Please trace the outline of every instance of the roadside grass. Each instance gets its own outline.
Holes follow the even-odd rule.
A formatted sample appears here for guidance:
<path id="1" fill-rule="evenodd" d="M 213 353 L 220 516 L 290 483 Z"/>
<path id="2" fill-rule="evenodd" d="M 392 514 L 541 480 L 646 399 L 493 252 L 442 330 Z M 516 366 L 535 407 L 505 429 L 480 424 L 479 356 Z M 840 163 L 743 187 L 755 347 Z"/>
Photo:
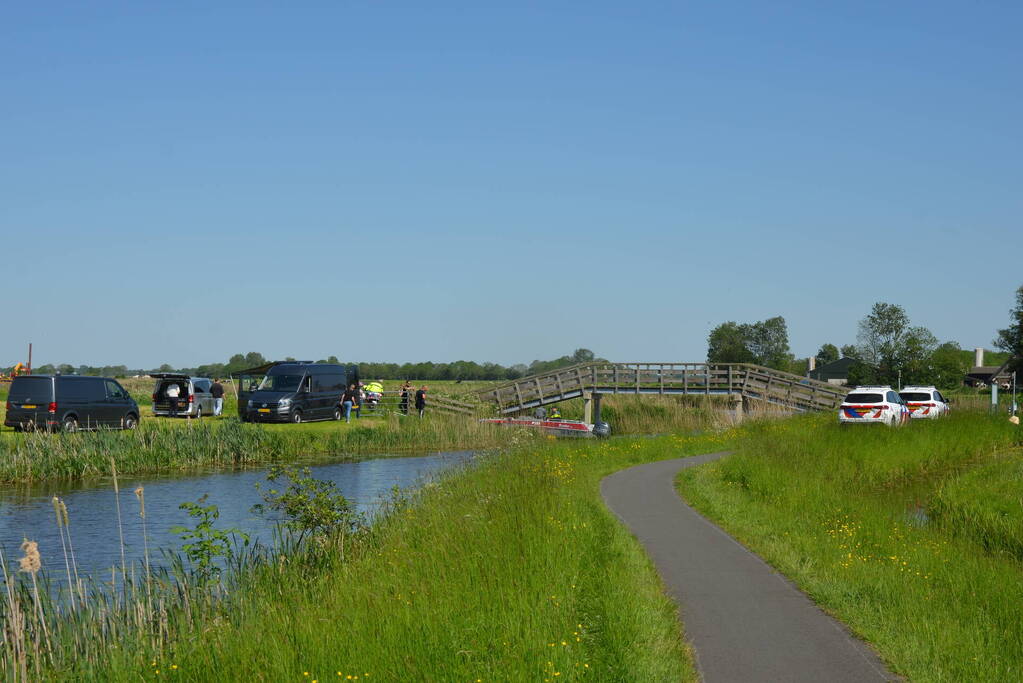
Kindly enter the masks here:
<path id="1" fill-rule="evenodd" d="M 1023 450 L 1018 449 L 998 457 L 992 462 L 975 467 L 947 479 L 937 488 L 928 504 L 928 511 L 934 520 L 959 538 L 971 541 L 993 555 L 1004 554 L 1023 563 Z"/>
<path id="2" fill-rule="evenodd" d="M 162 590 L 148 598 L 142 590 L 124 605 L 48 618 L 49 656 L 31 603 L 21 609 L 21 622 L 5 618 L 6 667 L 17 663 L 12 643 L 28 651 L 27 671 L 39 664 L 38 678 L 121 681 L 173 677 L 186 680 L 555 681 L 694 681 L 697 677 L 680 629 L 675 605 L 665 596 L 655 570 L 639 544 L 602 504 L 598 484 L 605 474 L 642 462 L 718 450 L 729 445 L 729 432 L 644 439 L 526 443 L 503 453 L 488 455 L 394 501 L 362 537 L 349 542 L 345 554 L 316 552 L 315 547 L 281 552 L 264 561 L 248 560 L 232 577 L 226 597 L 209 600 L 181 588 Z"/>
<path id="3" fill-rule="evenodd" d="M 822 606 L 875 646 L 894 671 L 912 680 L 1001 681 L 1023 679 L 1023 566 L 1020 562 L 1020 449 L 1023 433 L 1001 417 L 961 413 L 939 422 L 915 423 L 903 429 L 840 429 L 830 414 L 746 425 L 737 441 L 735 456 L 679 474 L 680 493 L 694 506 L 790 578 Z"/>

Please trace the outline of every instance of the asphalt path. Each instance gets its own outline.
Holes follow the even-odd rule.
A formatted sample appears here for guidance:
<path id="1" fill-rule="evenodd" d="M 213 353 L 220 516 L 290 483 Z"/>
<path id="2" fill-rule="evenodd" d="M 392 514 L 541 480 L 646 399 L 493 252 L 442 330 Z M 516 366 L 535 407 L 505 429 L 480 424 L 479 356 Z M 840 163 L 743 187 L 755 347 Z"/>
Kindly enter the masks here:
<path id="1" fill-rule="evenodd" d="M 726 456 L 725 452 L 639 465 L 607 476 L 600 485 L 605 504 L 633 531 L 651 557 L 670 595 L 679 603 L 686 632 L 695 652 L 698 671 L 706 683 L 765 681 L 802 681 L 853 682 L 897 680 L 866 644 L 851 636 L 844 626 L 825 613 L 783 576 L 681 500 L 673 484 L 678 471 Z"/>

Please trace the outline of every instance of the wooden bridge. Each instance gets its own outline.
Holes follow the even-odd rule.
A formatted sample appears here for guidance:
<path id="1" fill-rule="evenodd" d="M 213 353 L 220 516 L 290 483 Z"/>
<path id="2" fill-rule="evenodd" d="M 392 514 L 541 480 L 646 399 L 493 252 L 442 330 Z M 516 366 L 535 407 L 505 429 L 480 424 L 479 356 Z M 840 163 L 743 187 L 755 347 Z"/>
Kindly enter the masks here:
<path id="1" fill-rule="evenodd" d="M 510 414 L 545 405 L 575 398 L 583 398 L 586 402 L 586 422 L 592 421 L 594 407 L 599 421 L 599 399 L 604 394 L 715 395 L 731 397 L 736 402 L 759 401 L 797 411 L 833 410 L 839 406 L 847 392 L 846 388 L 753 364 L 671 363 L 625 363 L 591 362 L 571 366 L 545 373 L 522 378 L 477 392 L 481 401 L 496 404 L 499 414 Z"/>

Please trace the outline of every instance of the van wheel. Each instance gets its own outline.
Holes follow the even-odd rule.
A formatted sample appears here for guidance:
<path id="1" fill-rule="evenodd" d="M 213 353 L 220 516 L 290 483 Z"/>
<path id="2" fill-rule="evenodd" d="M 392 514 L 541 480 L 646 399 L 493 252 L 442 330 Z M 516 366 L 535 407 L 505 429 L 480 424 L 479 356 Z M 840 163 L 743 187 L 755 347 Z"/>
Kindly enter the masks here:
<path id="1" fill-rule="evenodd" d="M 72 416 L 68 416 L 63 420 L 62 427 L 63 431 L 68 432 L 74 432 L 78 430 L 78 422 L 76 418 Z"/>
<path id="2" fill-rule="evenodd" d="M 202 417 L 202 410 L 201 406 L 197 406 L 195 418 L 197 419 L 201 419 Z"/>
<path id="3" fill-rule="evenodd" d="M 13 429 L 14 429 L 15 433 L 19 433 L 23 432 L 23 427 L 20 425 L 15 425 Z"/>
<path id="4" fill-rule="evenodd" d="M 333 413 L 333 418 L 336 422 L 341 420 L 343 416 L 342 412 L 340 408 L 335 408 L 334 415 Z"/>
<path id="5" fill-rule="evenodd" d="M 291 423 L 298 424 L 302 422 L 302 414 L 300 410 L 295 410 L 292 414 L 291 419 Z"/>
<path id="6" fill-rule="evenodd" d="M 131 430 L 135 429 L 138 425 L 138 418 L 133 414 L 128 414 L 123 421 L 123 429 L 127 430 Z"/>

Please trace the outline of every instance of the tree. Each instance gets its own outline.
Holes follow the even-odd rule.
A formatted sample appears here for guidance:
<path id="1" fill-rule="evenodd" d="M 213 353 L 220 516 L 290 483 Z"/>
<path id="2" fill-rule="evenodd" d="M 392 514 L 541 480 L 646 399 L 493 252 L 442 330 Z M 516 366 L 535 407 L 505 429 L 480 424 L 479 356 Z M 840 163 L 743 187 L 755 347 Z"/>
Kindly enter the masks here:
<path id="1" fill-rule="evenodd" d="M 780 370 L 789 370 L 793 357 L 790 351 L 787 332 L 787 327 L 784 317 L 776 316 L 750 326 L 748 346 L 754 357 L 756 363 Z"/>
<path id="2" fill-rule="evenodd" d="M 816 354 L 817 363 L 821 365 L 827 364 L 835 361 L 839 359 L 839 349 L 834 344 L 824 343 L 819 349 Z"/>
<path id="3" fill-rule="evenodd" d="M 926 358 L 937 347 L 937 340 L 930 331 L 922 327 L 912 327 L 908 316 L 901 306 L 883 302 L 874 303 L 869 314 L 860 321 L 857 339 L 856 358 L 875 370 L 876 381 L 896 385 L 901 371 L 903 382 L 913 381 L 913 375 L 921 373 Z"/>
<path id="4" fill-rule="evenodd" d="M 996 347 L 1010 353 L 1013 357 L 1010 361 L 1009 370 L 1023 372 L 1023 285 L 1016 290 L 1016 306 L 1010 310 L 1010 326 L 998 331 L 998 337 L 993 341 Z"/>
<path id="5" fill-rule="evenodd" d="M 722 323 L 712 330 L 708 337 L 708 363 L 755 363 L 786 371 L 790 370 L 793 357 L 789 349 L 786 321 L 783 317 L 777 316 L 766 320 L 750 324 L 740 324 L 733 321 Z"/>
<path id="6" fill-rule="evenodd" d="M 857 350 L 855 345 L 843 345 L 840 350 L 842 357 L 857 358 L 858 354 Z"/>
<path id="7" fill-rule="evenodd" d="M 595 356 L 591 350 L 584 348 L 577 348 L 572 355 L 573 360 L 577 363 L 589 362 L 594 360 Z"/>
<path id="8" fill-rule="evenodd" d="M 248 367 L 254 367 L 262 365 L 267 362 L 263 355 L 257 352 L 250 352 L 245 355 L 244 360 Z"/>
<path id="9" fill-rule="evenodd" d="M 748 345 L 748 340 L 750 333 L 748 325 L 740 324 L 733 321 L 729 321 L 719 325 L 712 330 L 708 337 L 708 343 L 707 362 L 712 363 L 749 363 L 756 360 Z"/>
<path id="10" fill-rule="evenodd" d="M 964 359 L 960 345 L 955 342 L 945 342 L 937 347 L 930 355 L 928 360 L 926 376 L 921 380 L 943 389 L 950 389 L 958 387 L 963 384 L 965 374 L 968 370 L 968 364 Z"/>

